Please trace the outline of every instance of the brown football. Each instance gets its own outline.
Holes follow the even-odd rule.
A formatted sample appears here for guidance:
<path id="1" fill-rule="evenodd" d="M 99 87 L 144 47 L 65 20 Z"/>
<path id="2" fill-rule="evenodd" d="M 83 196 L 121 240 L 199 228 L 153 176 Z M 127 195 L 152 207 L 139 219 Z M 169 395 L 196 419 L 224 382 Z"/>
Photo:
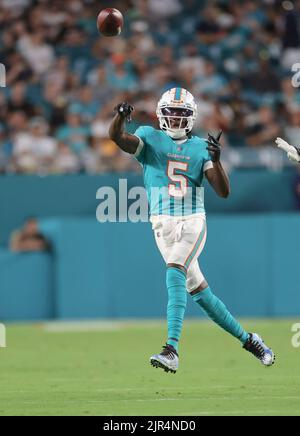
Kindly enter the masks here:
<path id="1" fill-rule="evenodd" d="M 97 21 L 97 25 L 99 32 L 105 36 L 116 36 L 120 34 L 123 26 L 124 21 L 122 13 L 118 9 L 112 8 L 106 8 L 101 11 L 98 16 Z"/>

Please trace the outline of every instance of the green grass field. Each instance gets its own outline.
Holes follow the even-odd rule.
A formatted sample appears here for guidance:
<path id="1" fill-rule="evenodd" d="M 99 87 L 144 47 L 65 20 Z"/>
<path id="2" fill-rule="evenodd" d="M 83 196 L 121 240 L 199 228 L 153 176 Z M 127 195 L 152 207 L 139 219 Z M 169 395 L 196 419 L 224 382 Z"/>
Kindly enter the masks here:
<path id="1" fill-rule="evenodd" d="M 100 326 L 84 331 L 84 323 L 80 331 L 58 331 L 46 325 L 7 325 L 7 349 L 0 349 L 0 415 L 155 415 L 300 415 L 300 348 L 296 349 L 291 346 L 291 327 L 293 320 L 287 321 L 245 321 L 243 325 L 251 331 L 258 331 L 277 353 L 277 362 L 273 368 L 265 368 L 252 356 L 243 350 L 237 342 L 209 322 L 186 321 L 180 351 L 180 368 L 175 376 L 151 367 L 148 361 L 151 354 L 160 351 L 165 335 L 165 322 L 111 324 Z"/>

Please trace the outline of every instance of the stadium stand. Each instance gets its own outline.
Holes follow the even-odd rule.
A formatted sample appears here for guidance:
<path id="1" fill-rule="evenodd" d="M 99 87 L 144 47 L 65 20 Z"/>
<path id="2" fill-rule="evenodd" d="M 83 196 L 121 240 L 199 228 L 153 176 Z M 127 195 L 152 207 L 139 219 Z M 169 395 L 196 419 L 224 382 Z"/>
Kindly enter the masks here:
<path id="1" fill-rule="evenodd" d="M 157 99 L 169 87 L 178 85 L 188 88 L 196 97 L 199 107 L 199 115 L 196 128 L 198 134 L 206 135 L 208 130 L 224 129 L 227 152 L 223 155 L 229 166 L 238 167 L 268 166 L 277 169 L 290 164 L 270 147 L 275 136 L 283 135 L 292 143 L 298 140 L 300 129 L 300 92 L 292 84 L 291 66 L 300 59 L 300 37 L 297 25 L 300 20 L 300 4 L 275 0 L 263 1 L 226 1 L 168 0 L 163 2 L 155 0 L 136 0 L 115 1 L 114 6 L 126 13 L 126 23 L 123 34 L 117 38 L 104 38 L 98 34 L 94 18 L 99 11 L 99 2 L 90 0 L 71 0 L 67 2 L 59 0 L 3 0 L 0 6 L 0 62 L 5 65 L 7 72 L 7 86 L 0 91 L 0 173 L 50 174 L 89 173 L 140 171 L 138 165 L 124 156 L 107 137 L 107 129 L 114 105 L 123 100 L 130 100 L 136 107 L 131 132 L 142 123 L 156 125 L 155 110 Z M 101 7 L 112 6 L 110 1 L 101 1 Z"/>

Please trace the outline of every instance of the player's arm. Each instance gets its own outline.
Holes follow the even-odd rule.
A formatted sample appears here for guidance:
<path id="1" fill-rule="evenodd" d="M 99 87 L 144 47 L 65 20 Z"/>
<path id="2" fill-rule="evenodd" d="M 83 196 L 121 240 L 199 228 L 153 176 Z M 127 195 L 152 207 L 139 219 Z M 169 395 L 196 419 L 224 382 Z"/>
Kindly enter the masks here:
<path id="1" fill-rule="evenodd" d="M 220 139 L 222 134 L 222 130 L 217 137 L 214 137 L 209 133 L 207 142 L 208 144 L 207 150 L 209 151 L 213 164 L 213 168 L 208 169 L 205 173 L 206 177 L 213 188 L 218 195 L 223 198 L 227 198 L 230 193 L 230 183 L 229 178 L 220 161 L 221 150 Z"/>
<path id="2" fill-rule="evenodd" d="M 299 163 L 300 161 L 300 148 L 289 144 L 281 138 L 277 138 L 276 141 L 275 141 L 278 147 L 286 152 L 289 159 L 290 160 L 293 162 L 295 162 Z"/>
<path id="3" fill-rule="evenodd" d="M 140 141 L 138 137 L 125 132 L 124 128 L 125 126 L 125 120 L 130 122 L 131 118 L 131 114 L 133 110 L 133 107 L 127 103 L 120 103 L 115 109 L 117 113 L 116 114 L 110 126 L 109 131 L 109 137 L 124 151 L 131 154 L 135 154 L 140 143 Z"/>

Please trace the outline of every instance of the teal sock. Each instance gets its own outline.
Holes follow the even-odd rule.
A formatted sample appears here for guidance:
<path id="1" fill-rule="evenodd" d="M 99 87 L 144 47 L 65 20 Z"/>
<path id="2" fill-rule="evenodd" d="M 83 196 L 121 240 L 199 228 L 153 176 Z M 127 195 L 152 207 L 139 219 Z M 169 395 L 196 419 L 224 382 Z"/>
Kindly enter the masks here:
<path id="1" fill-rule="evenodd" d="M 186 274 L 181 270 L 174 267 L 167 268 L 166 281 L 168 292 L 168 305 L 167 310 L 168 332 L 168 338 L 167 343 L 171 345 L 178 351 L 178 345 L 181 333 L 185 311 L 187 302 L 186 281 Z"/>
<path id="2" fill-rule="evenodd" d="M 233 317 L 224 304 L 224 303 L 213 294 L 209 287 L 204 290 L 192 296 L 193 300 L 200 305 L 200 306 L 208 316 L 210 318 L 217 324 L 222 328 L 233 336 L 241 341 L 243 346 L 247 340 L 249 335 L 243 328 L 237 320 Z"/>

